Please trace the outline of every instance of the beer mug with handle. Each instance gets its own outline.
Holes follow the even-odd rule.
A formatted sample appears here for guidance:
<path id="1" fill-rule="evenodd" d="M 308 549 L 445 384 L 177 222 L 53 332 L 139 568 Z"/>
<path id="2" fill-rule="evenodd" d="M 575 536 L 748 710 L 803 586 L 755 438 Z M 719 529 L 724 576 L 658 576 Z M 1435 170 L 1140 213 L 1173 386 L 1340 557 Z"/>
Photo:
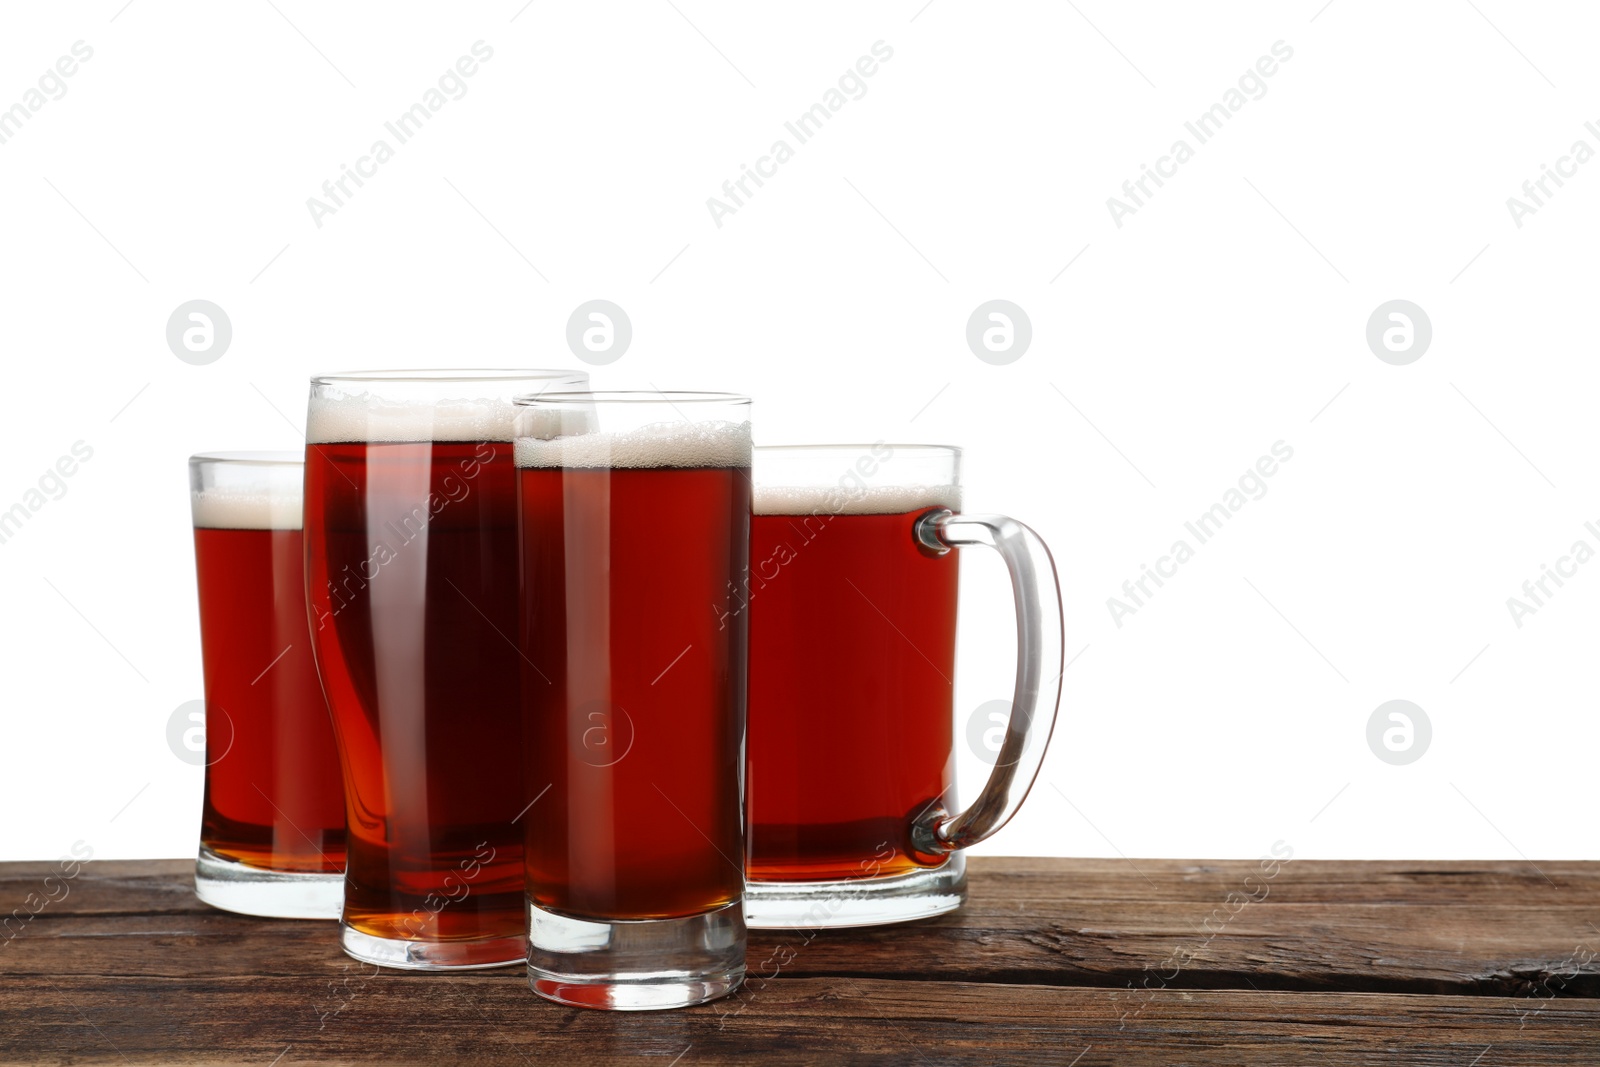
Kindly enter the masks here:
<path id="1" fill-rule="evenodd" d="M 864 444 L 755 448 L 752 535 L 748 580 L 722 611 L 747 615 L 750 653 L 746 801 L 749 826 L 746 903 L 749 926 L 813 928 L 889 923 L 936 915 L 959 907 L 967 894 L 962 849 L 990 837 L 1016 813 L 1038 773 L 1056 714 L 1063 663 L 1062 619 L 1055 568 L 1045 543 L 1028 527 L 1006 516 L 961 514 L 960 450 L 949 446 Z M 962 810 L 954 799 L 954 685 L 959 547 L 984 544 L 1000 553 L 1014 586 L 1018 668 L 1010 710 L 989 779 L 974 803 Z"/>

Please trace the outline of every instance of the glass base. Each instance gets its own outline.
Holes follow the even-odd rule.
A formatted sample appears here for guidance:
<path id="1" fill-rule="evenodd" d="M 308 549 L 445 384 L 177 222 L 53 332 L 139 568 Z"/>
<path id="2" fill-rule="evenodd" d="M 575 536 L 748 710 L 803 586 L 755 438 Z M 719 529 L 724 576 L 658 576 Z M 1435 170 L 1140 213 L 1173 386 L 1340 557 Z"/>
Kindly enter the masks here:
<path id="1" fill-rule="evenodd" d="M 397 969 L 424 971 L 442 971 L 486 969 L 524 963 L 527 958 L 527 940 L 521 935 L 492 938 L 429 941 L 379 937 L 364 933 L 347 924 L 341 924 L 341 947 L 347 955 L 360 961 Z"/>
<path id="2" fill-rule="evenodd" d="M 747 925 L 753 929 L 808 929 L 856 927 L 905 922 L 943 914 L 961 907 L 967 896 L 964 855 L 955 852 L 939 867 L 894 876 L 820 882 L 747 882 L 745 902 Z"/>
<path id="3" fill-rule="evenodd" d="M 224 857 L 202 844 L 199 850 L 195 872 L 195 891 L 201 901 L 214 907 L 236 913 L 263 917 L 337 920 L 343 911 L 344 873 L 278 872 L 251 866 Z"/>
<path id="4" fill-rule="evenodd" d="M 633 921 L 599 921 L 576 918 L 547 910 L 530 903 L 528 971 L 531 989 L 542 997 L 569 1006 L 615 1010 L 656 1010 L 686 1007 L 723 997 L 738 988 L 745 976 L 746 925 L 741 901 L 710 912 L 682 918 Z"/>

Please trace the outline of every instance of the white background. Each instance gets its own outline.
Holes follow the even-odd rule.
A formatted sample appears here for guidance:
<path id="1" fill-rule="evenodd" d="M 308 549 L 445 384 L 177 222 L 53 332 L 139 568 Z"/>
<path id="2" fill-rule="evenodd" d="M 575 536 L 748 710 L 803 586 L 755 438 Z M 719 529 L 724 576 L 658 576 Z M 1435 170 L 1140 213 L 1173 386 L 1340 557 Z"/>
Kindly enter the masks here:
<path id="1" fill-rule="evenodd" d="M 984 852 L 1249 858 L 1284 839 L 1300 857 L 1594 858 L 1596 563 L 1580 571 L 1518 628 L 1505 602 L 1600 519 L 1592 481 L 1598 161 L 1581 168 L 1519 229 L 1505 203 L 1600 120 L 1595 13 L 1581 5 L 1351 0 L 1193 5 L 883 3 L 751 6 L 705 0 L 402 6 L 99 0 L 96 4 L 7 5 L 0 19 L 0 108 L 12 106 L 80 39 L 94 55 L 0 150 L 0 285 L 5 389 L 0 511 L 18 501 L 80 439 L 94 455 L 0 550 L 7 766 L 0 778 L 0 859 L 52 858 L 83 838 L 100 858 L 192 855 L 202 775 L 167 748 L 168 716 L 202 692 L 184 458 L 202 448 L 298 448 L 309 373 L 376 366 L 578 365 L 564 344 L 566 318 L 585 299 L 612 299 L 632 317 L 633 346 L 594 379 L 608 386 L 720 388 L 755 394 L 758 441 L 925 440 L 965 445 L 968 508 L 1014 513 L 1049 540 L 1062 571 L 1069 658 L 1061 724 L 1030 805 Z M 958 716 L 1009 692 L 1010 613 L 996 562 L 967 561 Z M 1105 603 L 1281 439 L 1294 458 L 1138 612 L 1116 625 Z M 480 39 L 495 53 L 425 128 L 319 228 L 305 206 Z M 1414 300 L 1432 319 L 1432 346 L 1406 367 L 1380 362 L 1364 340 L 1368 316 L 1389 299 Z M 235 335 L 222 359 L 192 367 L 166 347 L 167 316 L 196 297 L 224 307 Z M 1033 343 L 1009 366 L 980 362 L 964 341 L 968 315 L 994 297 L 1026 309 Z M 1368 716 L 1397 697 L 1425 708 L 1434 736 L 1420 760 L 1393 767 L 1368 750 Z M 784 130 L 881 39 L 894 53 L 808 144 Z M 1294 53 L 1208 144 L 1184 131 L 1280 40 Z M 1119 228 L 1106 202 L 1182 136 L 1196 155 Z M 782 137 L 796 155 L 718 228 L 705 202 Z M 965 795 L 984 768 L 961 744 Z"/>

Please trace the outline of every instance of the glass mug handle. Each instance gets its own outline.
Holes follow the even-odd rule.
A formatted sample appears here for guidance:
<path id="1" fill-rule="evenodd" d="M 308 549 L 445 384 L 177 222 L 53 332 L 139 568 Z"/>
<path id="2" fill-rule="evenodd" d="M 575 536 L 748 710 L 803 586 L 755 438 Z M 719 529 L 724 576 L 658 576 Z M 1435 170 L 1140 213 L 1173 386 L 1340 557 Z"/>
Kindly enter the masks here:
<path id="1" fill-rule="evenodd" d="M 1043 540 L 1028 526 L 1002 515 L 961 515 L 942 508 L 922 514 L 914 526 L 914 537 L 923 548 L 940 556 L 959 546 L 984 545 L 997 550 L 1007 567 L 1013 587 L 1017 628 L 1017 672 L 1010 719 L 990 776 L 975 802 L 953 817 L 936 804 L 912 826 L 912 842 L 919 851 L 936 856 L 960 850 L 984 840 L 1004 826 L 1020 807 L 1036 779 L 1057 715 L 1063 670 L 1064 638 L 1059 588 L 1053 559 Z"/>

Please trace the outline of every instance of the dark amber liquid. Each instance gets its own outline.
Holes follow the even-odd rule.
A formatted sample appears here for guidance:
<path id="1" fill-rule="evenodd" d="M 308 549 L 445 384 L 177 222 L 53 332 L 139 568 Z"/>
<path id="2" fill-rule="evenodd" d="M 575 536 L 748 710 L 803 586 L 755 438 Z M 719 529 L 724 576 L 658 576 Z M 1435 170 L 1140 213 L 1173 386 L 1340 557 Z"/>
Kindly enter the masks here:
<path id="1" fill-rule="evenodd" d="M 822 881 L 909 873 L 942 858 L 918 854 L 909 834 L 914 821 L 940 806 L 951 809 L 952 713 L 958 566 L 955 552 L 936 558 L 918 547 L 912 536 L 918 512 L 888 515 L 755 516 L 752 525 L 747 810 L 750 827 L 749 869 L 751 881 Z"/>
<path id="2" fill-rule="evenodd" d="M 526 846 L 529 898 L 546 909 L 587 918 L 614 920 L 666 918 L 701 913 L 739 900 L 743 889 L 741 783 L 746 677 L 745 616 L 729 610 L 730 584 L 742 585 L 749 543 L 749 469 L 533 469 L 520 470 L 524 576 L 522 643 L 529 660 L 524 682 L 529 792 L 541 796 L 529 813 Z"/>
<path id="3" fill-rule="evenodd" d="M 282 872 L 337 873 L 345 866 L 345 823 L 340 771 L 330 721 L 316 672 L 306 621 L 301 530 L 196 528 L 195 541 L 206 709 L 207 770 L 201 832 L 202 843 L 223 857 L 251 866 Z"/>
<path id="4" fill-rule="evenodd" d="M 515 937 L 524 931 L 521 827 L 513 824 L 526 804 L 521 766 L 520 679 L 516 641 L 518 575 L 514 469 L 509 442 L 317 443 L 307 447 L 305 482 L 308 595 L 313 638 L 345 769 L 349 832 L 345 921 L 360 932 L 383 938 L 446 940 Z"/>

